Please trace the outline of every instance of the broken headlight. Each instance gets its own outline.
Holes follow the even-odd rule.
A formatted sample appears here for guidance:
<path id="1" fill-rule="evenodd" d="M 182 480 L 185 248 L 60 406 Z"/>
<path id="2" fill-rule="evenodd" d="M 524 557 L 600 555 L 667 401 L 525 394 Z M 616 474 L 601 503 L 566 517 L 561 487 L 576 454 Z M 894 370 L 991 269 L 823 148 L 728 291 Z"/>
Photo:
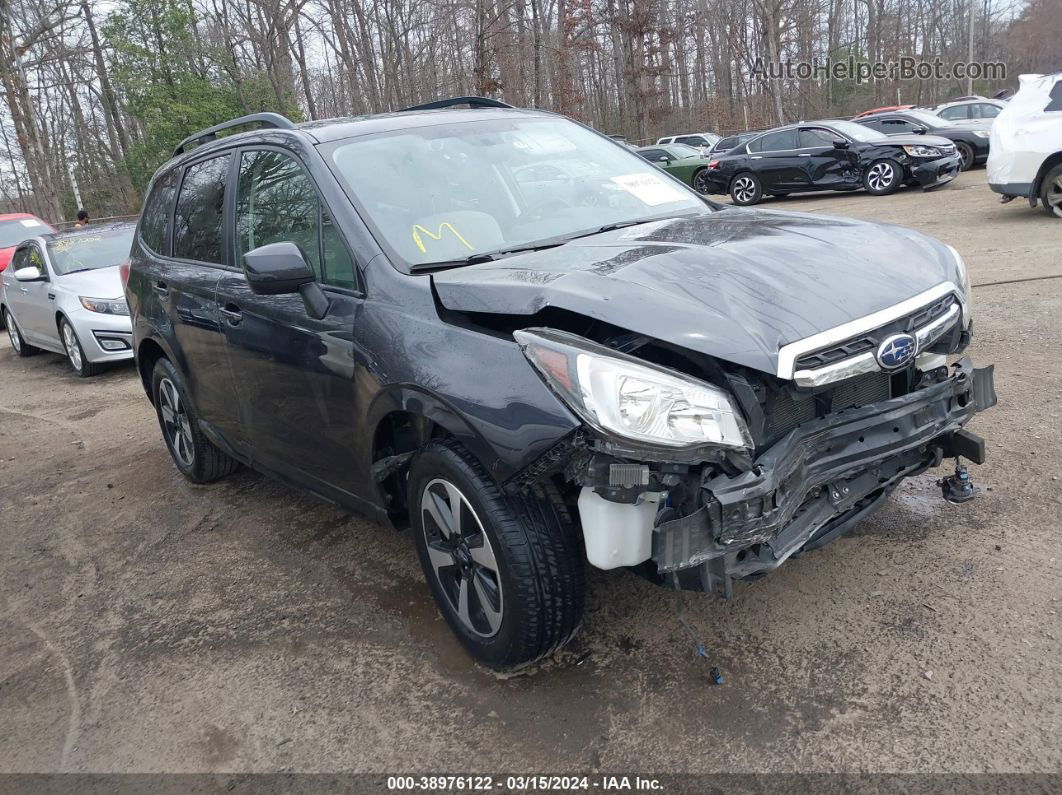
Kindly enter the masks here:
<path id="1" fill-rule="evenodd" d="M 550 329 L 516 331 L 514 336 L 528 358 L 548 383 L 583 420 L 596 429 L 639 442 L 678 448 L 688 448 L 709 445 L 741 449 L 752 447 L 747 427 L 726 392 L 712 385 L 594 344 L 578 336 Z"/>

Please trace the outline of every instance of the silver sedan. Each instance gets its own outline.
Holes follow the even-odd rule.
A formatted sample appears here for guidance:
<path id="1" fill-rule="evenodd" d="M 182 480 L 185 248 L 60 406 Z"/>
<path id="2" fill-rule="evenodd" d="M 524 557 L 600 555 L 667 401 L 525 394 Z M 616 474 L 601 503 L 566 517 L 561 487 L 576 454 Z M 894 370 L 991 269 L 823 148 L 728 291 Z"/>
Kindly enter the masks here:
<path id="1" fill-rule="evenodd" d="M 28 356 L 46 350 L 65 355 L 75 373 L 81 376 L 93 376 L 108 363 L 133 359 L 131 325 L 120 276 L 120 267 L 128 258 L 135 226 L 132 222 L 105 226 L 87 227 L 30 238 L 19 245 L 0 281 L 0 310 L 12 347 L 19 356 Z"/>

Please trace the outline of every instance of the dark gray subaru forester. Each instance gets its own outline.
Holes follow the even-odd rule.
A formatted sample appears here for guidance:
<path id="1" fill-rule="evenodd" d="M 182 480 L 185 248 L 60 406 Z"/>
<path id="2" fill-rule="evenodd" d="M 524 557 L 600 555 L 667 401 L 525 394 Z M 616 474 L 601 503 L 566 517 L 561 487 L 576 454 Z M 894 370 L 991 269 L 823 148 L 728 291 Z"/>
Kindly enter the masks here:
<path id="1" fill-rule="evenodd" d="M 244 464 L 399 527 L 410 527 L 429 587 L 449 625 L 474 657 L 492 668 L 518 666 L 546 655 L 571 637 L 581 620 L 585 561 L 599 568 L 631 567 L 663 585 L 729 595 L 733 579 L 761 576 L 797 553 L 824 545 L 876 509 L 902 479 L 956 457 L 955 474 L 940 480 L 945 499 L 961 503 L 975 492 L 959 456 L 982 463 L 984 442 L 964 428 L 975 413 L 994 404 L 992 372 L 957 356 L 971 338 L 969 282 L 957 251 L 910 229 L 815 215 L 729 208 L 713 204 L 603 135 L 562 117 L 468 97 L 377 116 L 296 125 L 274 113 L 245 117 L 192 135 L 153 179 L 125 274 L 138 368 L 176 466 L 193 482 L 214 481 Z M 217 133 L 252 123 L 258 130 L 219 137 Z"/>

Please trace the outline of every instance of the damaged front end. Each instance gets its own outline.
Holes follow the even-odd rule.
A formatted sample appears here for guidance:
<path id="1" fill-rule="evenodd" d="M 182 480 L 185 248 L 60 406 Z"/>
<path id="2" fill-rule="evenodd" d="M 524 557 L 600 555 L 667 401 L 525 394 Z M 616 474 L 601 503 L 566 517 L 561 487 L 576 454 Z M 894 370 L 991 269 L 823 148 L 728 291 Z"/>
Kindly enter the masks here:
<path id="1" fill-rule="evenodd" d="M 992 367 L 977 369 L 964 357 L 948 366 L 945 354 L 962 351 L 970 336 L 955 298 L 946 298 L 890 322 L 905 324 L 919 355 L 890 371 L 866 360 L 867 347 L 844 341 L 841 354 L 824 345 L 786 362 L 794 377 L 785 379 L 696 357 L 680 369 L 665 347 L 644 338 L 610 340 L 601 346 L 553 329 L 527 329 L 515 335 L 531 362 L 586 425 L 506 485 L 515 491 L 551 475 L 570 487 L 569 501 L 582 526 L 589 562 L 602 569 L 631 566 L 658 581 L 730 597 L 733 579 L 760 577 L 799 552 L 824 546 L 876 509 L 900 481 L 952 457 L 984 462 L 984 442 L 964 428 L 974 414 L 996 404 Z M 886 323 L 877 330 L 886 343 L 898 329 Z M 683 376 L 691 370 L 703 375 L 704 381 Z"/>

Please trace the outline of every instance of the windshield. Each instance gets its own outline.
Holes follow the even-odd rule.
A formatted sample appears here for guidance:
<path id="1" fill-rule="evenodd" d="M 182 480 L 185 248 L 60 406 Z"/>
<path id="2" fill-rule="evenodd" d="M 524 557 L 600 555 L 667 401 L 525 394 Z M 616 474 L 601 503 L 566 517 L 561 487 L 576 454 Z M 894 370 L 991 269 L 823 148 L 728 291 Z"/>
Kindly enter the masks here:
<path id="1" fill-rule="evenodd" d="M 130 225 L 114 229 L 108 229 L 85 234 L 59 238 L 48 241 L 47 246 L 52 264 L 58 276 L 80 271 L 103 268 L 119 265 L 129 257 L 133 236 L 134 226 Z"/>
<path id="2" fill-rule="evenodd" d="M 34 218 L 23 218 L 0 221 L 0 249 L 15 246 L 30 237 L 50 233 L 52 230 L 39 220 Z"/>
<path id="3" fill-rule="evenodd" d="M 889 139 L 885 134 L 860 124 L 847 121 L 832 121 L 829 123 L 832 128 L 848 137 L 861 142 L 869 142 L 885 140 Z"/>
<path id="4" fill-rule="evenodd" d="M 938 117 L 926 111 L 911 110 L 906 112 L 906 115 L 917 121 L 921 124 L 932 129 L 939 129 L 949 126 Z"/>
<path id="5" fill-rule="evenodd" d="M 480 255 L 560 242 L 604 227 L 712 211 L 698 195 L 624 148 L 571 121 L 552 118 L 498 118 L 410 128 L 341 142 L 331 153 L 335 168 L 376 230 L 404 261 L 415 267 L 458 262 Z"/>

